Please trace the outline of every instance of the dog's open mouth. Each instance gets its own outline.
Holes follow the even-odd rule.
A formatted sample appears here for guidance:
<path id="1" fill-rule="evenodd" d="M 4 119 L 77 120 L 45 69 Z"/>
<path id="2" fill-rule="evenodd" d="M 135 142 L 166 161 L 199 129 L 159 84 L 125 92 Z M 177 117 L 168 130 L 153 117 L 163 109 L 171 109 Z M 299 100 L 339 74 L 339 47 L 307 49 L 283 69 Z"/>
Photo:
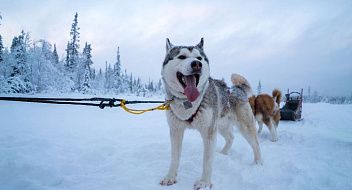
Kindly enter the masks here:
<path id="1" fill-rule="evenodd" d="M 195 101 L 200 94 L 197 88 L 199 82 L 200 76 L 199 74 L 188 75 L 186 76 L 179 72 L 177 72 L 177 76 L 178 80 L 183 87 L 184 89 L 184 93 L 187 97 L 188 100 L 192 102 Z"/>

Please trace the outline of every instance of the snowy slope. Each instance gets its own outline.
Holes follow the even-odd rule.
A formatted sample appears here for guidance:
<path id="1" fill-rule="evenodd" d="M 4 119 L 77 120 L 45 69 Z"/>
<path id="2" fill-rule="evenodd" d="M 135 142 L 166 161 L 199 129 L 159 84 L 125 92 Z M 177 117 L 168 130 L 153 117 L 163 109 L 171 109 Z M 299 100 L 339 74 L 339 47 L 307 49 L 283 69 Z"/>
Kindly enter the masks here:
<path id="1" fill-rule="evenodd" d="M 9 190 L 16 189 L 27 190 L 38 190 L 42 189 L 55 190 L 67 189 L 74 190 L 146 189 L 175 190 L 192 189 L 194 182 L 200 177 L 202 162 L 202 144 L 198 131 L 188 130 L 185 135 L 178 179 L 178 183 L 169 187 L 163 187 L 159 185 L 159 180 L 167 173 L 170 157 L 170 145 L 168 128 L 163 111 L 157 111 L 141 115 L 131 115 L 118 108 L 101 110 L 93 107 L 54 105 L 6 102 L 0 101 L 0 189 Z M 300 122 L 282 122 L 278 129 L 279 141 L 275 143 L 271 142 L 267 127 L 259 136 L 264 165 L 258 166 L 252 164 L 252 153 L 249 146 L 237 131 L 234 143 L 228 156 L 216 153 L 213 168 L 213 189 L 219 190 L 228 189 L 267 189 L 352 189 L 352 105 L 334 105 L 322 104 L 303 104 L 303 111 L 304 120 Z M 221 149 L 224 143 L 223 139 L 219 136 L 217 146 L 217 151 Z"/>

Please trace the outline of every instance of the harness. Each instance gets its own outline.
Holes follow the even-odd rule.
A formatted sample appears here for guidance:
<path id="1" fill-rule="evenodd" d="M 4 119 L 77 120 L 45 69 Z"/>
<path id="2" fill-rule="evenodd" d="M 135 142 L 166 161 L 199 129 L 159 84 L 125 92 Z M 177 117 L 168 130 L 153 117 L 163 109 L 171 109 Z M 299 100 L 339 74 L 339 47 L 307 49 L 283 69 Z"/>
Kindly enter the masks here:
<path id="1" fill-rule="evenodd" d="M 192 115 L 189 119 L 185 120 L 190 123 L 192 123 L 194 119 L 194 118 L 197 114 L 199 110 L 200 106 L 199 106 L 194 114 L 192 114 Z"/>

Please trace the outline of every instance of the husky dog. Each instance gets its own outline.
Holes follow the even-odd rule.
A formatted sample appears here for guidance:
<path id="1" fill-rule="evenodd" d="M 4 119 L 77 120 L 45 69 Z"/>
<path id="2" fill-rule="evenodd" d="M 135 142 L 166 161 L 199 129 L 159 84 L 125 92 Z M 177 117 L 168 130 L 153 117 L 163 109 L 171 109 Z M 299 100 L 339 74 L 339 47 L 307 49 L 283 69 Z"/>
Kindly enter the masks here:
<path id="1" fill-rule="evenodd" d="M 222 81 L 210 78 L 209 61 L 203 49 L 203 37 L 198 45 L 194 46 L 175 46 L 170 43 L 169 39 L 166 40 L 166 55 L 161 72 L 166 94 L 166 99 L 171 101 L 170 108 L 166 113 L 168 123 L 170 128 L 171 146 L 171 161 L 169 170 L 167 174 L 160 182 L 161 185 L 171 185 L 175 183 L 181 154 L 183 136 L 185 128 L 195 129 L 200 132 L 204 144 L 203 161 L 203 169 L 201 177 L 194 185 L 194 189 L 211 188 L 211 184 L 212 165 L 217 134 L 217 130 L 225 138 L 226 143 L 221 152 L 227 154 L 232 144 L 233 140 L 232 128 L 235 124 L 253 149 L 255 163 L 261 163 L 261 155 L 256 133 L 255 120 L 248 100 L 251 90 L 248 81 L 239 75 L 233 74 L 232 81 L 235 85 L 233 92 L 228 91 L 226 84 Z"/>
<path id="2" fill-rule="evenodd" d="M 281 117 L 280 114 L 280 109 L 281 93 L 278 89 L 274 89 L 271 96 L 267 94 L 261 94 L 256 97 L 254 95 L 249 98 L 249 101 L 252 108 L 254 114 L 259 126 L 258 133 L 261 133 L 263 127 L 263 123 L 267 126 L 271 134 L 271 140 L 274 142 L 278 140 L 277 133 L 277 128 Z"/>

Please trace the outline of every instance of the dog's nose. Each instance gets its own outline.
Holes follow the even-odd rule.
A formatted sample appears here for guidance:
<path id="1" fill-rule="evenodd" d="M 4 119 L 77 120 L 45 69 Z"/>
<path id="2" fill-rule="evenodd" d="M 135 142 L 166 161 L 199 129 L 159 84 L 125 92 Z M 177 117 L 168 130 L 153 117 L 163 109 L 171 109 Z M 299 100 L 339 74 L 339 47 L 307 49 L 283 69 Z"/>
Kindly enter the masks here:
<path id="1" fill-rule="evenodd" d="M 199 61 L 195 61 L 197 60 L 191 62 L 191 67 L 193 70 L 193 72 L 200 72 L 202 67 L 202 63 Z"/>

